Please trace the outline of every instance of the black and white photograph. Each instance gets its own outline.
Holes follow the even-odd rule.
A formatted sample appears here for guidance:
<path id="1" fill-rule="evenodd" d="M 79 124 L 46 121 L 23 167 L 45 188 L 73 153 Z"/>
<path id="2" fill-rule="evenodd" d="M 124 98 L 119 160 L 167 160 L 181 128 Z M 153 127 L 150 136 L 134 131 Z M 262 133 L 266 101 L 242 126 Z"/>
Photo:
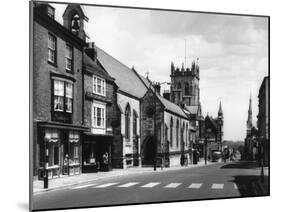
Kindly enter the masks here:
<path id="1" fill-rule="evenodd" d="M 247 197 L 262 197 L 270 195 L 270 72 L 269 43 L 270 16 L 262 14 L 243 14 L 186 10 L 164 9 L 60 2 L 30 1 L 30 89 L 30 142 L 30 210 L 34 211 L 132 205 L 214 200 Z"/>

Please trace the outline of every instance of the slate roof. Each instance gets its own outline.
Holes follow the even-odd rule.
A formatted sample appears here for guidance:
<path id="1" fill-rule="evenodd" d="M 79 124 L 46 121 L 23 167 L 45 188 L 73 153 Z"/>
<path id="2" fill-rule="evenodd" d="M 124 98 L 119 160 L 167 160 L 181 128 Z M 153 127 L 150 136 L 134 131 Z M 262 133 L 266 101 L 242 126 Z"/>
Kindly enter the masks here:
<path id="1" fill-rule="evenodd" d="M 166 99 L 158 94 L 156 94 L 158 98 L 164 106 L 168 111 L 173 112 L 183 117 L 187 118 L 187 116 L 181 108 L 181 107 Z"/>
<path id="2" fill-rule="evenodd" d="M 141 80 L 134 71 L 116 59 L 111 56 L 103 50 L 96 46 L 95 47 L 97 51 L 97 58 L 100 63 L 103 67 L 109 74 L 111 76 L 115 78 L 115 82 L 119 88 L 120 90 L 138 98 L 142 98 L 146 92 L 148 90 L 147 89 Z"/>
<path id="3" fill-rule="evenodd" d="M 161 96 L 162 95 L 156 94 L 158 98 L 165 108 L 171 112 L 173 112 L 177 114 L 186 118 L 187 118 L 187 116 L 180 106 L 177 105 Z M 151 83 L 147 78 L 143 76 L 138 74 L 141 79 L 147 87 L 147 88 L 151 88 L 154 92 L 154 87 L 149 85 L 151 85 Z"/>

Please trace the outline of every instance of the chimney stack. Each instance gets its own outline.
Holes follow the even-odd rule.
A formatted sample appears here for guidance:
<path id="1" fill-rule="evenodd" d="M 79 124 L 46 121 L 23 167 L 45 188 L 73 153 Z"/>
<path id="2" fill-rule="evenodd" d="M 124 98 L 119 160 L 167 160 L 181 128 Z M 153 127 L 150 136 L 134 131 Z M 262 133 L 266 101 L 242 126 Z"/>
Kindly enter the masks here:
<path id="1" fill-rule="evenodd" d="M 88 46 L 85 50 L 86 54 L 95 62 L 97 61 L 97 52 L 95 48 L 95 44 L 94 42 L 90 42 L 86 44 L 88 44 Z"/>

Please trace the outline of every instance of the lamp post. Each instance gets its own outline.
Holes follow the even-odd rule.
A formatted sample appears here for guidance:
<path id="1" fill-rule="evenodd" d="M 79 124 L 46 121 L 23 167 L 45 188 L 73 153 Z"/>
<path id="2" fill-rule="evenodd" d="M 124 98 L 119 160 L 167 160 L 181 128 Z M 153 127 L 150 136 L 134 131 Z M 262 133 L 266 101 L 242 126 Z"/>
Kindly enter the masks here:
<path id="1" fill-rule="evenodd" d="M 48 148 L 50 137 L 46 135 L 44 138 L 44 177 L 43 175 L 44 188 L 48 188 L 48 168 L 47 170 L 48 166 Z"/>
<path id="2" fill-rule="evenodd" d="M 204 147 L 205 145 L 204 151 L 205 149 L 204 153 L 205 157 L 205 166 L 207 163 L 207 151 L 208 153 L 207 148 L 208 144 L 209 134 L 211 133 L 211 129 L 209 128 L 207 128 L 206 133 Z"/>

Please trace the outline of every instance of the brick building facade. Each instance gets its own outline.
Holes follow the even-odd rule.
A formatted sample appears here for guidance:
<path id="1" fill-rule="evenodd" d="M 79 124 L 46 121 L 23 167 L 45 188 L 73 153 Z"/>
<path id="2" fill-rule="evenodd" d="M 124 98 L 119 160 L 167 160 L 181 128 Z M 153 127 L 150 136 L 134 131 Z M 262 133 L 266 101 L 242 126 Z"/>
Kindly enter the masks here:
<path id="1" fill-rule="evenodd" d="M 264 77 L 264 78 L 259 90 L 259 96 L 258 94 L 259 102 L 259 112 L 257 117 L 258 119 L 257 124 L 259 135 L 260 151 L 259 151 L 263 160 L 264 165 L 269 165 L 269 137 L 269 110 L 270 112 L 269 103 L 269 78 L 268 76 Z"/>
<path id="2" fill-rule="evenodd" d="M 33 44 L 33 73 L 32 71 L 33 111 L 32 117 L 33 125 L 33 144 L 34 148 L 33 161 L 33 165 L 34 175 L 38 175 L 42 178 L 44 168 L 46 170 L 49 178 L 57 177 L 61 175 L 81 174 L 81 136 L 83 131 L 87 130 L 84 126 L 82 117 L 83 109 L 81 106 L 83 102 L 82 92 L 83 88 L 82 83 L 82 65 L 83 49 L 85 43 L 82 37 L 74 31 L 56 22 L 54 18 L 55 12 L 54 8 L 47 4 L 34 3 Z M 79 21 L 83 22 L 83 15 L 81 14 Z M 73 18 L 64 16 L 64 19 Z"/>
<path id="3" fill-rule="evenodd" d="M 114 80 L 100 65 L 97 60 L 97 52 L 93 43 L 90 43 L 88 47 L 84 50 L 83 65 L 84 93 L 84 122 L 86 127 L 90 128 L 90 132 L 84 133 L 83 140 L 83 172 L 90 172 L 100 170 L 107 170 L 111 168 L 112 164 L 111 157 L 112 159 L 113 139 L 114 131 L 113 133 L 114 122 L 116 122 L 118 113 L 117 109 L 117 86 L 114 82 Z M 107 161 L 105 161 L 105 156 L 107 157 Z"/>

